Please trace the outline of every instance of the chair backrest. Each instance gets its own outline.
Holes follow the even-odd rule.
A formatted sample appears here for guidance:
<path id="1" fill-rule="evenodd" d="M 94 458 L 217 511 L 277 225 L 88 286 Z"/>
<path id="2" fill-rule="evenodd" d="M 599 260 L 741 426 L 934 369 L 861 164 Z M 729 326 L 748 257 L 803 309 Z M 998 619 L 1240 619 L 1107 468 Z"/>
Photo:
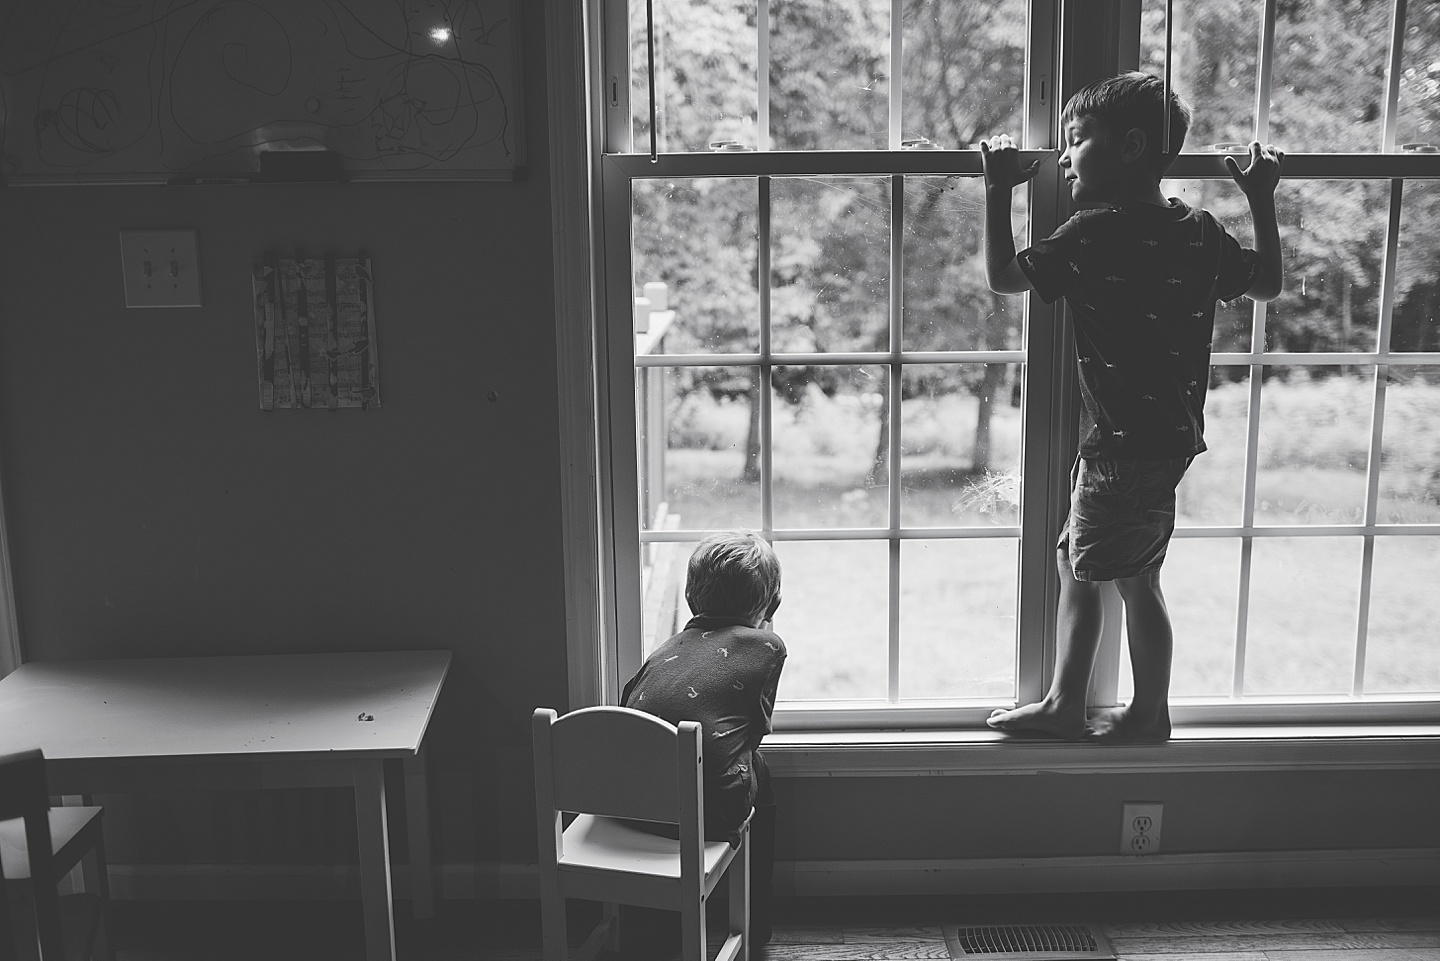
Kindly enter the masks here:
<path id="1" fill-rule="evenodd" d="M 677 727 L 654 715 L 625 707 L 603 706 L 579 709 L 557 719 L 555 710 L 537 708 L 533 720 L 537 788 L 543 796 L 548 787 L 554 810 L 675 823 L 687 821 L 687 811 L 696 811 L 703 821 L 703 753 L 700 724 L 683 720 Z"/>
<path id="2" fill-rule="evenodd" d="M 44 959 L 60 958 L 61 934 L 57 895 L 50 865 L 53 856 L 49 822 L 49 800 L 43 753 L 38 749 L 0 756 L 0 821 L 23 817 L 34 899 L 38 941 Z M 4 904 L 0 904 L 0 947 L 13 950 L 14 926 Z M 3 882 L 3 865 L 0 865 L 0 882 Z"/>

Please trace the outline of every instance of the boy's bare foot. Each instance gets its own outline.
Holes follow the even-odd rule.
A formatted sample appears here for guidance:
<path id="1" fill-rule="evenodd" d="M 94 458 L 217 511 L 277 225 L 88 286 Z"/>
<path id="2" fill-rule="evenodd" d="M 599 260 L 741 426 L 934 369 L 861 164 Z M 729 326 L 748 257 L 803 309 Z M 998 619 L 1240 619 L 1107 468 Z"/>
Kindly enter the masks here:
<path id="1" fill-rule="evenodd" d="M 1070 717 L 1063 715 L 1049 701 L 1040 701 L 1011 710 L 998 709 L 985 721 L 989 727 L 1008 733 L 1033 733 L 1070 741 L 1081 740 L 1086 734 L 1087 728 L 1083 717 Z"/>
<path id="2" fill-rule="evenodd" d="M 1171 725 L 1167 711 L 1161 711 L 1157 717 L 1145 718 L 1132 713 L 1129 705 L 1093 711 L 1088 718 L 1088 728 L 1085 734 L 1086 740 L 1107 743 L 1161 742 L 1169 740 L 1171 734 Z"/>

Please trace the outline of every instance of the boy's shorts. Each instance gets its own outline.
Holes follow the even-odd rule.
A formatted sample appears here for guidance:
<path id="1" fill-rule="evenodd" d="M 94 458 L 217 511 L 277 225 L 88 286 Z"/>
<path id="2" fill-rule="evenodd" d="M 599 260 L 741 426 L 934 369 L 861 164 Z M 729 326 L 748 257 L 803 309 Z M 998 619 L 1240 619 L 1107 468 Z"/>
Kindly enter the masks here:
<path id="1" fill-rule="evenodd" d="M 1157 573 L 1161 568 L 1175 524 L 1176 488 L 1194 457 L 1156 460 L 1125 460 L 1077 457 L 1073 471 L 1070 510 L 1056 547 L 1067 550 L 1074 577 L 1081 581 L 1105 581 Z"/>

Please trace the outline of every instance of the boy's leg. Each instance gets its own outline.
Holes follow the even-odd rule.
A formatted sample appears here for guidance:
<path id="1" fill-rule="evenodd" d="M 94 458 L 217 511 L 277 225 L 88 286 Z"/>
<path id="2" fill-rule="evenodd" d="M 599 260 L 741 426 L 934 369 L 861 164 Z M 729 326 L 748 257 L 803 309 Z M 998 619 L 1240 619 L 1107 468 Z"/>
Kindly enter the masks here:
<path id="1" fill-rule="evenodd" d="M 1057 661 L 1050 689 L 1043 700 L 1011 710 L 996 710 L 987 721 L 988 726 L 1007 732 L 1031 731 L 1069 740 L 1079 740 L 1086 735 L 1086 703 L 1091 673 L 1101 637 L 1103 610 L 1100 583 L 1076 580 L 1066 546 L 1057 549 L 1060 592 L 1057 615 Z"/>
<path id="2" fill-rule="evenodd" d="M 1089 737 L 1096 740 L 1167 740 L 1172 732 L 1168 710 L 1168 694 L 1173 648 L 1173 632 L 1159 581 L 1159 573 L 1154 573 L 1115 580 L 1124 601 L 1135 693 L 1129 705 L 1097 711 L 1091 715 Z"/>
<path id="3" fill-rule="evenodd" d="M 771 941 L 773 921 L 773 874 L 775 858 L 776 804 L 768 766 L 757 749 L 753 756 L 758 787 L 751 823 L 751 867 L 750 876 L 751 936 L 753 945 L 762 945 Z"/>

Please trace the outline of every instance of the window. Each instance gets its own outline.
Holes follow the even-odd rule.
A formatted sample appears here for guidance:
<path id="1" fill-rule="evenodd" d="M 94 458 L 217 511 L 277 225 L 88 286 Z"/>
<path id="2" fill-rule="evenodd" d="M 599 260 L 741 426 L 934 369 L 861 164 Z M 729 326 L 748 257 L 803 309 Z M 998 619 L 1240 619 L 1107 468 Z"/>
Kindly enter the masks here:
<path id="1" fill-rule="evenodd" d="M 1440 577 L 1440 497 L 1432 484 L 1440 459 L 1435 422 L 1419 411 L 1440 401 L 1440 357 L 1434 287 L 1440 275 L 1433 229 L 1440 153 L 1440 113 L 1435 95 L 1440 65 L 1432 56 L 1440 29 L 1440 4 L 1181 2 L 1171 12 L 1173 82 L 1194 102 L 1198 123 L 1186 146 L 1199 153 L 1255 138 L 1281 144 L 1289 153 L 1277 203 L 1286 255 L 1287 290 L 1273 303 L 1231 306 L 1218 317 L 1206 430 L 1211 447 L 1181 486 L 1180 523 L 1163 580 L 1177 631 L 1174 695 L 1211 700 L 1211 716 L 1257 701 L 1269 715 L 1380 716 L 1404 714 L 1400 703 L 1411 699 L 1430 712 L 1440 685 L 1440 662 L 1422 620 L 1440 614 L 1434 585 Z M 1237 234 L 1249 236 L 1243 200 L 1230 185 L 1209 179 L 1213 158 L 1181 156 L 1166 192 L 1209 207 Z M 1141 17 L 1141 66 L 1158 72 L 1165 67 L 1164 3 L 1146 0 Z"/>
<path id="2" fill-rule="evenodd" d="M 790 647 L 777 726 L 973 726 L 995 706 L 1036 699 L 1048 681 L 1054 621 L 1053 540 L 1063 513 L 1074 440 L 1073 363 L 1060 313 L 1036 300 L 990 294 L 980 265 L 983 205 L 975 141 L 995 131 L 1019 133 L 1036 156 L 1054 145 L 1063 36 L 1100 44 L 1112 22 L 1060 24 L 1050 0 L 633 0 L 604 22 L 602 200 L 604 307 L 600 340 L 608 575 L 616 686 L 685 616 L 682 579 L 690 546 L 711 528 L 745 526 L 773 538 L 784 568 L 785 599 L 775 625 Z M 1172 706 L 1177 719 L 1436 717 L 1440 662 L 1430 628 L 1440 614 L 1440 316 L 1440 155 L 1414 143 L 1440 143 L 1439 4 L 1182 0 L 1147 0 L 1117 29 L 1119 61 L 1170 74 L 1198 117 L 1166 191 L 1206 206 L 1243 237 L 1249 214 L 1223 168 L 1224 145 L 1272 139 L 1288 151 L 1279 198 L 1289 289 L 1276 303 L 1221 305 L 1207 418 L 1209 445 L 1180 488 L 1180 523 L 1163 579 L 1177 633 Z M 1029 191 L 1016 191 L 1016 220 L 1043 234 L 1069 214 L 1051 163 Z M 1108 630 L 1093 696 L 1102 703 L 1128 693 L 1122 630 Z"/>

